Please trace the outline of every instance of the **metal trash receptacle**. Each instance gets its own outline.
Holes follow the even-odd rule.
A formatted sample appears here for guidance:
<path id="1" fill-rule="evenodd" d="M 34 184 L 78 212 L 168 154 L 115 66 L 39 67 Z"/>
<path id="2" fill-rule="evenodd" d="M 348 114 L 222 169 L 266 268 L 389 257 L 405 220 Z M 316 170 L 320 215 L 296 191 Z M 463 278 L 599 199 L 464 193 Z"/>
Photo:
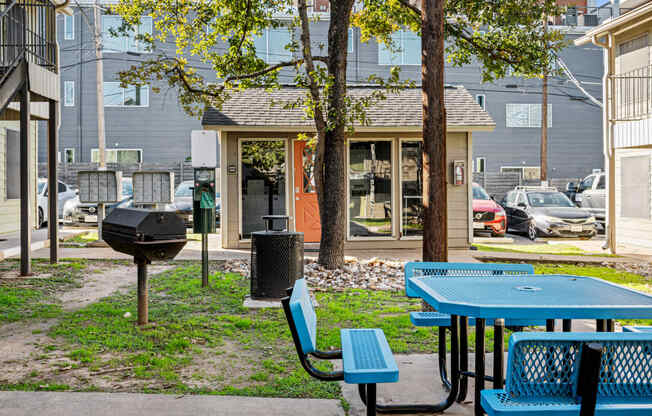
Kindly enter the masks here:
<path id="1" fill-rule="evenodd" d="M 303 278 L 304 256 L 304 233 L 288 231 L 289 225 L 289 216 L 269 215 L 261 217 L 265 223 L 265 231 L 252 232 L 251 259 L 251 299 L 279 299 L 286 296 L 286 289 L 294 285 L 295 280 Z M 282 220 L 286 223 L 284 229 L 274 229 L 272 222 Z"/>

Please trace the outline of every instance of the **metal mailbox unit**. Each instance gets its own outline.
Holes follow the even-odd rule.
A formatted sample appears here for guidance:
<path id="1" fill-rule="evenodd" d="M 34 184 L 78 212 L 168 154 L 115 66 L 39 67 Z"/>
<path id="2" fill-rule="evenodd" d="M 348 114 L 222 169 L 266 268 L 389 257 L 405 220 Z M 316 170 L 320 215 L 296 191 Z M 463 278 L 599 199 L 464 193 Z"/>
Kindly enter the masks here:
<path id="1" fill-rule="evenodd" d="M 114 203 L 122 200 L 122 188 L 121 184 L 122 174 L 120 171 L 100 170 L 94 171 L 79 171 L 77 178 L 79 190 L 79 198 L 81 203 Z"/>
<path id="2" fill-rule="evenodd" d="M 152 261 L 173 259 L 187 243 L 185 224 L 179 216 L 172 212 L 158 211 L 130 208 L 115 208 L 103 222 L 102 237 L 110 247 L 117 251 L 133 256 L 138 268 L 138 324 L 143 325 L 148 323 L 147 267 Z"/>
<path id="3" fill-rule="evenodd" d="M 134 172 L 132 177 L 134 194 L 134 205 L 145 205 L 168 204 L 174 202 L 174 173 L 169 171 L 141 171 Z"/>

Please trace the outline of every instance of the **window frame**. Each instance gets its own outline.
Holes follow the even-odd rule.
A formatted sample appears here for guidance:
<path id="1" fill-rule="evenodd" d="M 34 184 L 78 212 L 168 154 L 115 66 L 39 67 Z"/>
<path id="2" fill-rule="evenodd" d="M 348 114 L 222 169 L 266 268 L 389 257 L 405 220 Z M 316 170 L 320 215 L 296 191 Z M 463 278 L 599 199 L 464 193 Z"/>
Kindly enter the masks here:
<path id="1" fill-rule="evenodd" d="M 287 26 L 282 26 L 279 28 L 265 28 L 263 34 L 265 41 L 265 56 L 264 58 L 260 56 L 260 51 L 256 48 L 256 56 L 261 59 L 262 59 L 268 64 L 277 64 L 284 61 L 284 59 L 293 59 L 294 55 L 293 51 L 286 50 L 285 47 L 287 44 L 283 45 L 283 50 L 288 52 L 289 56 L 279 56 L 278 59 L 270 60 L 270 33 L 273 31 L 286 32 L 289 36 L 289 41 L 292 42 L 293 35 Z M 254 45 L 256 40 L 254 39 Z"/>
<path id="2" fill-rule="evenodd" d="M 73 148 L 67 147 L 69 148 L 64 148 L 64 155 L 63 153 L 64 163 L 66 164 L 70 164 L 75 163 L 75 148 Z M 69 151 L 72 156 L 72 159 L 69 163 L 68 159 L 67 155 L 68 157 Z"/>
<path id="3" fill-rule="evenodd" d="M 294 193 L 292 193 L 292 202 L 290 199 L 290 193 L 294 188 L 294 183 L 290 184 L 290 181 L 293 180 L 293 171 L 294 167 L 289 153 L 290 143 L 290 139 L 282 137 L 269 138 L 251 137 L 238 137 L 238 151 L 237 155 L 238 165 L 237 183 L 238 207 L 238 240 L 240 243 L 251 242 L 252 238 L 243 238 L 243 223 L 242 216 L 243 212 L 242 199 L 242 144 L 246 141 L 284 141 L 285 157 L 285 204 L 286 210 L 285 215 L 289 215 L 290 203 L 294 204 Z M 296 229 L 296 224 L 289 224 L 294 226 Z"/>
<path id="4" fill-rule="evenodd" d="M 74 107 L 75 105 L 75 81 L 73 80 L 65 80 L 64 83 L 64 97 L 63 101 L 64 107 Z M 68 94 L 68 86 L 71 86 L 72 90 L 72 94 Z"/>
<path id="5" fill-rule="evenodd" d="M 395 169 L 398 167 L 396 162 L 397 154 L 396 145 L 397 141 L 395 138 L 379 137 L 371 137 L 367 138 L 349 138 L 346 142 L 346 156 L 345 154 L 346 172 L 346 237 L 347 241 L 394 241 L 398 239 L 397 232 L 397 221 L 396 212 L 401 210 L 395 210 L 396 181 L 395 178 L 397 177 Z M 357 236 L 351 236 L 350 231 L 350 184 L 349 165 L 350 167 L 350 143 L 355 142 L 376 142 L 378 141 L 385 141 L 390 142 L 391 149 L 390 156 L 390 160 L 392 165 L 391 172 L 391 192 L 390 200 L 392 204 L 391 209 L 392 232 L 390 236 L 371 237 Z"/>
<path id="6" fill-rule="evenodd" d="M 392 192 L 398 192 L 398 196 L 401 201 L 399 204 L 398 214 L 399 236 L 398 240 L 415 240 L 419 241 L 423 240 L 423 236 L 414 235 L 412 236 L 405 236 L 403 230 L 403 207 L 402 200 L 403 196 L 402 185 L 403 181 L 402 158 L 401 150 L 402 150 L 402 142 L 419 142 L 423 143 L 423 138 L 399 138 L 397 148 L 396 155 L 398 174 L 398 183 L 395 188 L 393 187 Z M 394 200 L 395 196 L 393 194 L 392 199 Z M 423 198 L 422 200 L 422 206 L 423 204 Z"/>
<path id="7" fill-rule="evenodd" d="M 141 95 L 143 89 L 147 89 L 147 105 L 142 104 L 138 105 L 124 105 L 126 94 L 127 88 L 118 87 L 122 90 L 122 96 L 121 103 L 123 103 L 119 105 L 113 104 L 107 104 L 106 99 L 106 90 L 105 86 L 108 84 L 116 84 L 120 85 L 120 81 L 104 81 L 103 85 L 104 97 L 104 107 L 121 108 L 149 108 L 150 98 L 149 92 L 150 90 L 149 85 L 137 86 L 132 86 L 132 87 L 141 89 Z"/>
<path id="8" fill-rule="evenodd" d="M 399 51 L 393 51 L 389 50 L 385 44 L 378 42 L 377 64 L 380 66 L 421 66 L 420 48 L 419 51 L 419 62 L 415 63 L 406 63 L 405 54 L 406 51 L 404 45 L 405 37 L 403 36 L 407 33 L 413 33 L 421 42 L 421 38 L 417 33 L 405 29 L 401 29 L 396 32 L 395 31 L 393 35 L 399 34 L 400 38 L 399 43 Z M 396 54 L 400 54 L 400 63 L 397 64 L 393 63 L 382 63 L 380 58 L 381 50 L 386 49 L 388 53 L 392 55 Z"/>
<path id="9" fill-rule="evenodd" d="M 112 152 L 116 152 L 116 162 L 107 161 L 107 163 L 119 163 L 117 157 L 117 151 L 137 151 L 139 155 L 139 162 L 135 163 L 143 163 L 143 148 L 106 148 L 104 153 Z M 99 148 L 91 148 L 91 163 L 99 163 L 94 161 L 93 157 L 96 153 L 99 161 Z M 106 158 L 106 153 L 105 156 Z"/>
<path id="10" fill-rule="evenodd" d="M 475 99 L 476 99 L 476 103 L 481 107 L 483 111 L 486 111 L 486 94 L 476 94 Z M 481 100 L 478 99 L 482 98 L 481 99 Z M 479 102 L 482 101 L 482 103 Z"/>
<path id="11" fill-rule="evenodd" d="M 356 48 L 355 46 L 356 40 L 355 36 L 356 32 L 353 27 L 349 27 L 348 32 L 348 33 L 347 54 L 351 54 L 355 53 Z"/>
<path id="12" fill-rule="evenodd" d="M 123 53 L 132 52 L 146 54 L 152 53 L 152 51 L 145 48 L 139 48 L 139 40 L 136 39 L 136 36 L 140 35 L 140 29 L 143 24 L 143 20 L 148 20 L 152 31 L 150 34 L 153 34 L 154 28 L 153 20 L 151 16 L 141 16 L 139 24 L 131 31 L 129 35 L 124 35 L 117 38 L 111 38 L 114 40 L 121 40 L 122 46 L 118 49 L 108 49 L 104 47 L 105 42 L 103 38 L 103 42 L 102 53 Z M 104 39 L 105 33 L 109 35 L 105 21 L 106 18 L 118 18 L 123 19 L 118 15 L 103 14 L 101 17 L 102 23 L 102 31 L 101 35 Z M 136 48 L 134 49 L 130 47 L 132 42 L 136 44 Z"/>
<path id="13" fill-rule="evenodd" d="M 542 121 L 540 121 L 539 125 L 534 125 L 531 115 L 533 114 L 532 106 L 539 106 L 539 115 L 541 112 L 540 103 L 505 103 L 505 124 L 506 128 L 541 128 Z M 513 121 L 515 118 L 509 116 L 510 112 L 510 109 L 515 109 L 517 106 L 527 106 L 527 125 L 514 125 Z M 552 104 L 548 104 L 547 125 L 548 129 L 553 127 L 552 118 L 552 110 L 553 112 Z"/>
<path id="14" fill-rule="evenodd" d="M 64 30 L 63 28 L 64 36 L 64 40 L 74 40 L 75 38 L 75 16 L 74 14 L 70 16 L 65 14 L 64 15 Z"/>

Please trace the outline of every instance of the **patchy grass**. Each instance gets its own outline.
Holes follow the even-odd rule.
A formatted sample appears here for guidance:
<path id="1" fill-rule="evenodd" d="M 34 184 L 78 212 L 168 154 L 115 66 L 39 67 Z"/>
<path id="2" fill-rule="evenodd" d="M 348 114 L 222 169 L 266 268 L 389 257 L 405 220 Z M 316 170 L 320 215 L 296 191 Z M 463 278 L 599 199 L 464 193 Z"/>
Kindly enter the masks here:
<path id="1" fill-rule="evenodd" d="M 89 231 L 84 233 L 74 236 L 65 240 L 62 244 L 62 246 L 72 246 L 81 247 L 85 246 L 90 243 L 98 240 L 98 231 Z"/>
<path id="2" fill-rule="evenodd" d="M 248 310 L 242 307 L 243 298 L 249 293 L 249 280 L 239 275 L 218 272 L 210 274 L 210 288 L 201 288 L 200 269 L 197 264 L 180 266 L 150 279 L 149 315 L 151 324 L 141 329 L 136 324 L 136 300 L 134 292 L 113 295 L 78 311 L 66 314 L 49 332 L 76 367 L 89 368 L 93 384 L 93 372 L 125 368 L 127 372 L 119 372 L 111 382 L 120 381 L 128 374 L 134 381 L 128 391 L 243 395 L 285 397 L 341 398 L 338 383 L 327 383 L 311 378 L 300 366 L 283 311 L 279 309 Z M 413 327 L 406 312 L 421 309 L 421 301 L 405 298 L 404 293 L 364 290 L 351 290 L 337 293 L 316 292 L 319 331 L 318 348 L 325 350 L 340 348 L 339 329 L 347 327 L 375 327 L 384 329 L 394 353 L 431 353 L 437 350 L 437 337 L 433 329 Z M 491 351 L 493 331 L 487 330 L 487 346 Z M 322 369 L 331 369 L 330 363 L 320 363 Z M 66 380 L 76 389 L 82 387 Z M 471 335 L 470 346 L 475 342 Z"/>
<path id="3" fill-rule="evenodd" d="M 583 266 L 564 264 L 557 265 L 543 264 L 534 265 L 536 273 L 549 274 L 564 274 L 588 276 L 598 278 L 643 292 L 652 294 L 652 278 L 643 276 L 637 274 L 602 266 Z M 652 325 L 652 320 L 618 320 L 623 325 L 637 324 L 648 325 Z"/>
<path id="4" fill-rule="evenodd" d="M 576 246 L 569 244 L 544 244 L 539 243 L 535 244 L 473 244 L 479 251 L 492 252 L 520 253 L 537 254 L 560 255 L 587 256 L 614 257 L 619 257 L 617 256 L 606 253 L 588 252 Z"/>
<path id="5" fill-rule="evenodd" d="M 0 263 L 0 324 L 18 321 L 25 319 L 45 319 L 57 317 L 61 312 L 61 306 L 56 297 L 56 293 L 80 286 L 80 282 L 88 265 L 87 261 L 76 259 L 64 259 L 60 263 L 52 265 L 45 260 L 33 260 L 32 265 L 33 275 L 28 277 L 18 277 L 19 261 L 15 259 L 8 259 Z"/>

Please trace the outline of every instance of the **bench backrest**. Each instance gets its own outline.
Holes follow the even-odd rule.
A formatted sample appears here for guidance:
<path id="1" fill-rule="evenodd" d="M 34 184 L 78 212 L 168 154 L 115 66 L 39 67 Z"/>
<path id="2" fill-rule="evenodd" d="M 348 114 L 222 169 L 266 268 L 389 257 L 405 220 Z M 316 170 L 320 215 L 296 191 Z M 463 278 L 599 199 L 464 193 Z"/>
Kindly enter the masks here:
<path id="1" fill-rule="evenodd" d="M 291 296 L 289 302 L 289 306 L 300 343 L 303 354 L 307 354 L 316 351 L 316 338 L 317 330 L 316 326 L 317 322 L 316 315 L 314 308 L 305 279 L 300 279 L 295 281 Z"/>
<path id="2" fill-rule="evenodd" d="M 647 333 L 515 333 L 510 338 L 505 390 L 507 394 L 506 401 L 511 397 L 577 397 L 577 386 L 582 345 L 593 342 L 603 345 L 598 393 L 599 398 L 649 397 L 652 401 L 652 334 Z"/>
<path id="3" fill-rule="evenodd" d="M 405 265 L 405 279 L 406 295 L 409 297 L 418 297 L 408 286 L 408 279 L 417 276 L 478 276 L 501 275 L 515 275 L 534 274 L 534 269 L 532 265 L 526 264 L 506 264 L 484 263 L 458 263 L 436 262 L 410 262 Z"/>

